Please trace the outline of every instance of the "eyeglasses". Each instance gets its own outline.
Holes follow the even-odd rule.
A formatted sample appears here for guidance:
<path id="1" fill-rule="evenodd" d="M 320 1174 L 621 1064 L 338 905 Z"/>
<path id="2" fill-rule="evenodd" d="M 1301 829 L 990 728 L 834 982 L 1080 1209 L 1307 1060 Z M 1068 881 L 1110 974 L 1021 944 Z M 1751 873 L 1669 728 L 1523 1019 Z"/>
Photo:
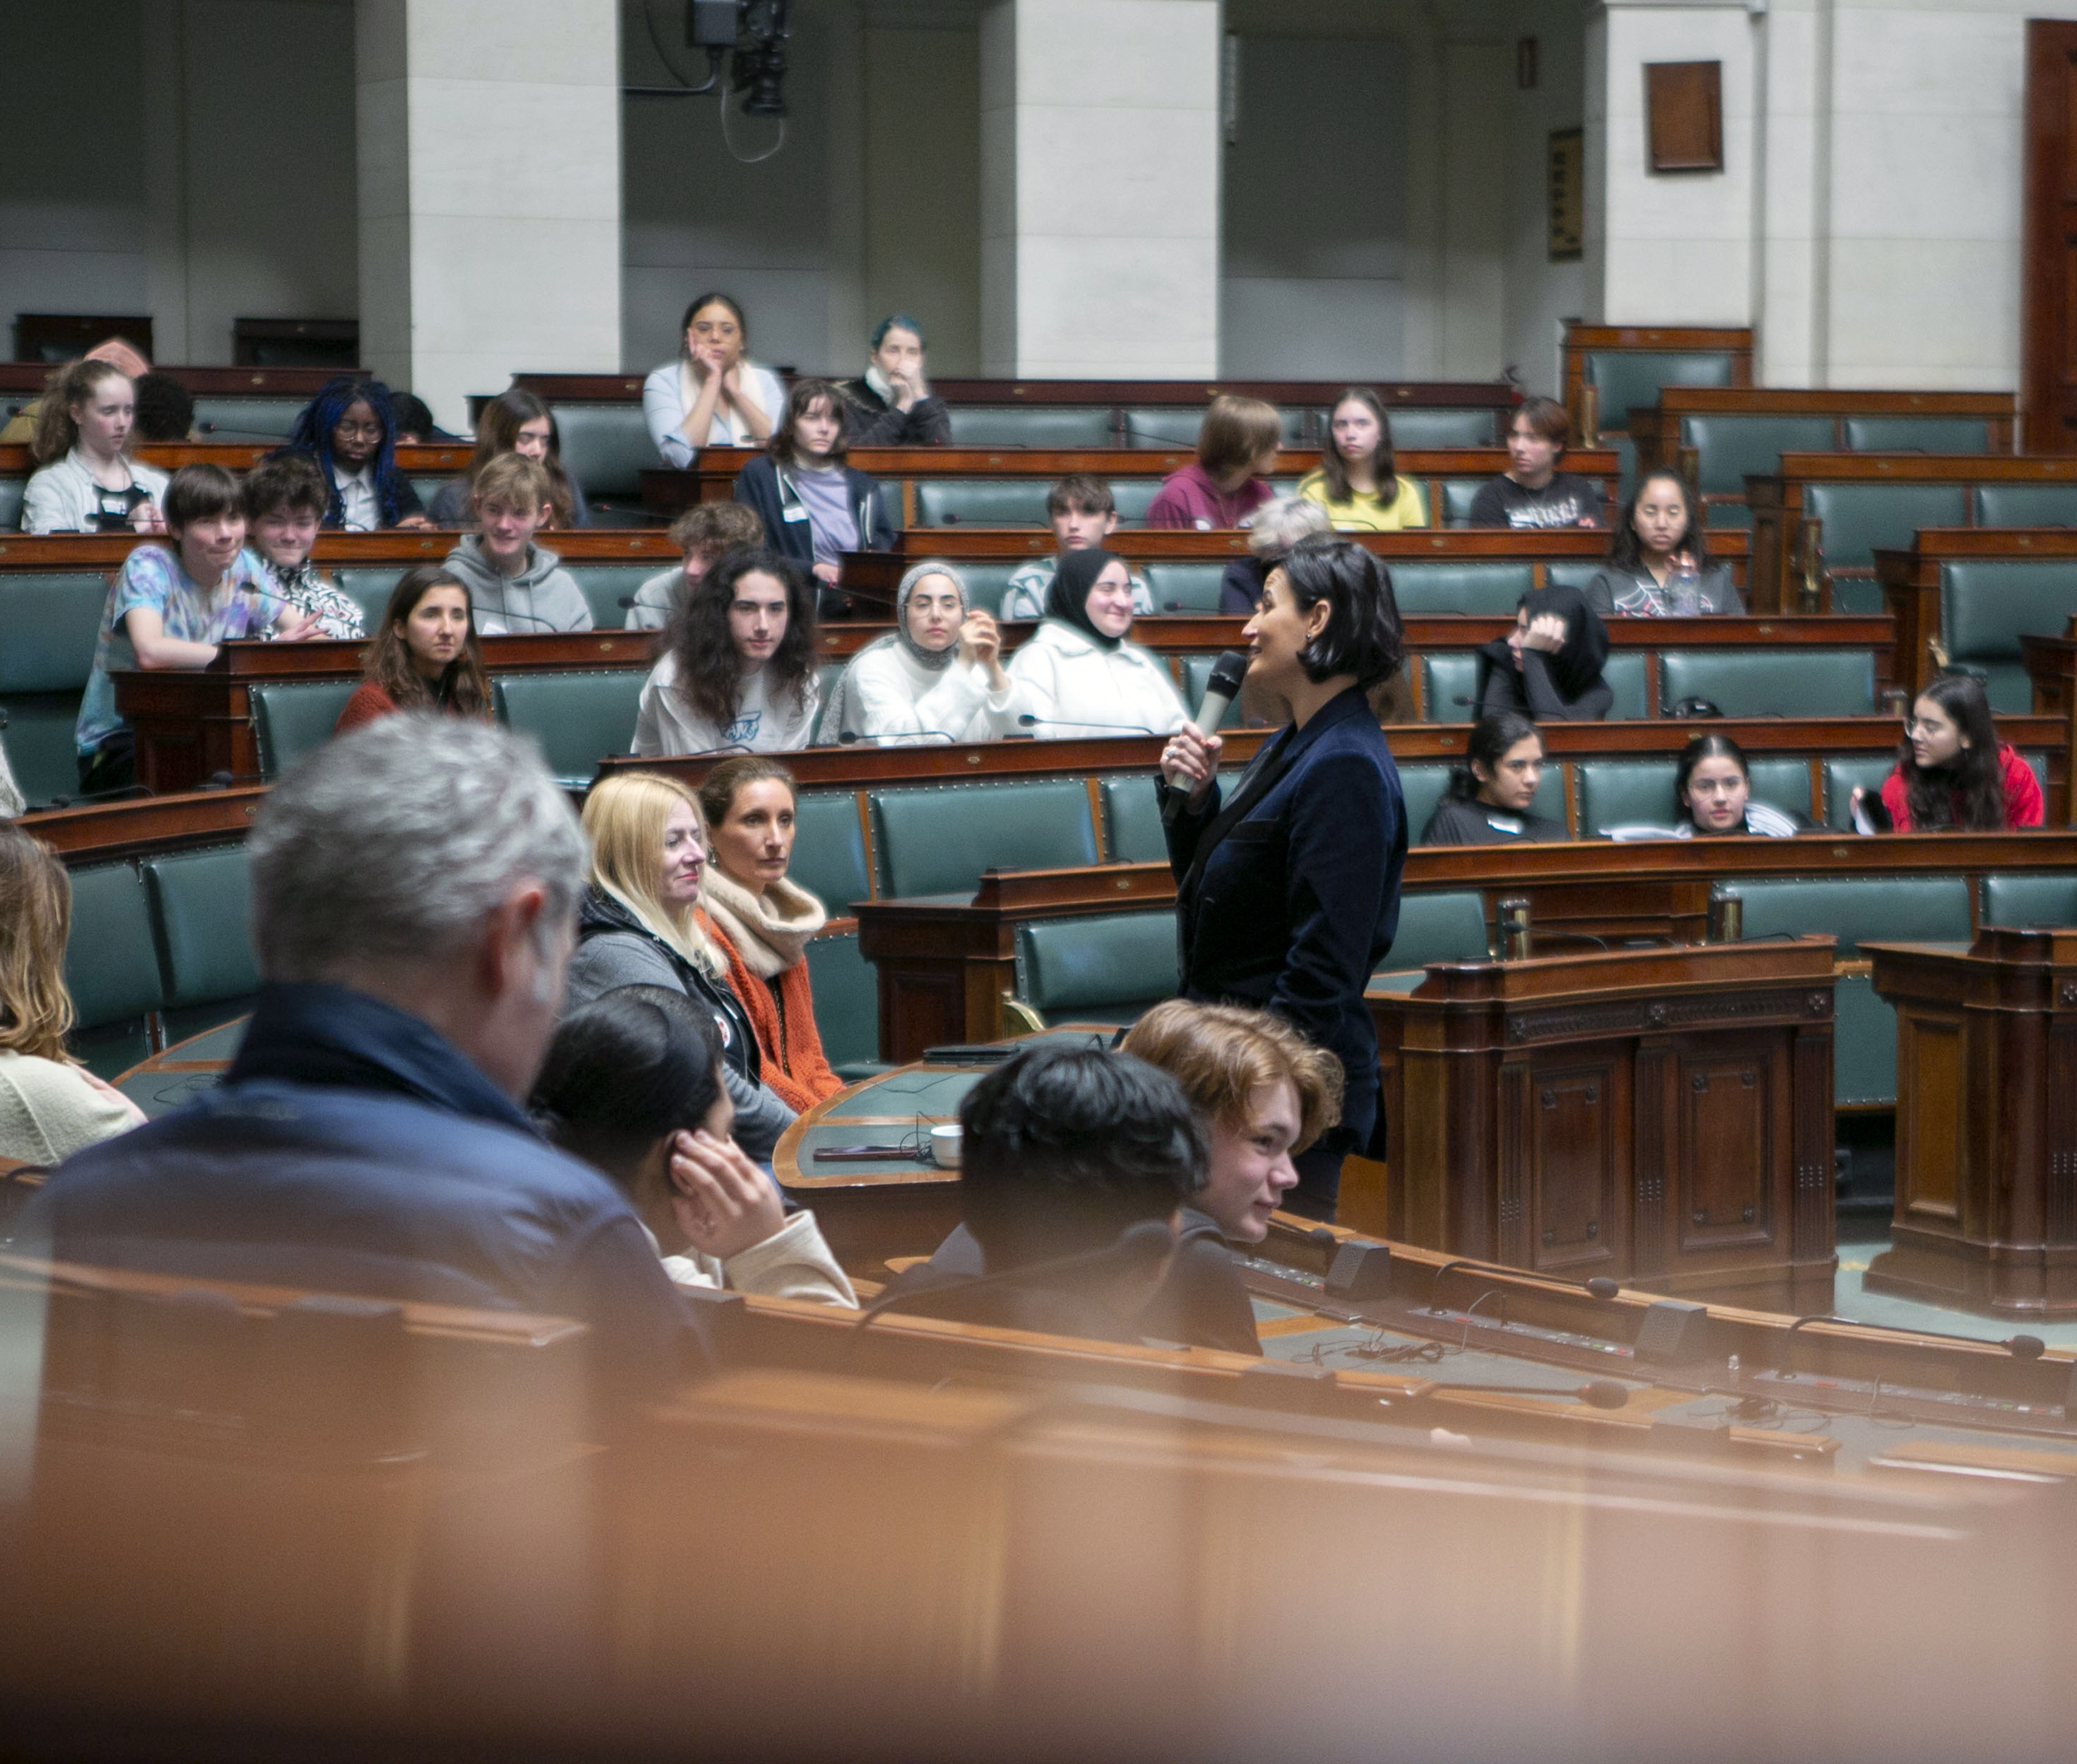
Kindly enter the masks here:
<path id="1" fill-rule="evenodd" d="M 1937 721 L 1914 716 L 1907 720 L 1903 726 L 1908 736 L 1932 736 L 1943 732 L 1952 726 L 1943 720 Z"/>

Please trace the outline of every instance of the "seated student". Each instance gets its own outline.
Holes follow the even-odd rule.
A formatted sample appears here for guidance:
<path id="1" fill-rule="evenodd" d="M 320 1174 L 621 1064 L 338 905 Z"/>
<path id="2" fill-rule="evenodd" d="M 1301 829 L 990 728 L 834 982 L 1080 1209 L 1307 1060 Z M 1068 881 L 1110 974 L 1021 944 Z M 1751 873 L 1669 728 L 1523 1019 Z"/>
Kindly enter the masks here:
<path id="1" fill-rule="evenodd" d="M 1099 477 L 1073 473 L 1056 482 L 1048 492 L 1047 511 L 1059 554 L 1100 546 L 1119 524 L 1111 485 Z M 1010 573 L 999 613 L 1004 621 L 1037 620 L 1043 617 L 1046 599 L 1057 566 L 1057 557 L 1029 559 Z M 1135 615 L 1151 615 L 1155 610 L 1151 592 L 1142 573 L 1132 572 L 1132 603 Z"/>
<path id="2" fill-rule="evenodd" d="M 934 560 L 916 563 L 904 574 L 896 591 L 894 630 L 861 648 L 838 680 L 820 720 L 818 740 L 828 745 L 851 737 L 901 746 L 937 740 L 963 743 L 997 740 L 1016 733 L 1025 696 L 1002 665 L 1000 631 L 987 612 L 970 607 L 965 580 L 950 563 Z"/>
<path id="3" fill-rule="evenodd" d="M 365 617 L 359 602 L 321 575 L 310 560 L 327 499 L 326 487 L 313 462 L 302 453 L 277 453 L 248 472 L 240 489 L 251 548 L 258 554 L 270 591 L 279 600 L 315 621 L 314 636 L 338 640 L 357 640 L 364 635 Z"/>
<path id="4" fill-rule="evenodd" d="M 849 440 L 855 446 L 942 445 L 950 440 L 950 415 L 944 401 L 930 395 L 926 372 L 924 338 L 919 324 L 905 314 L 895 314 L 883 319 L 872 335 L 869 363 L 864 375 L 840 385 Z"/>
<path id="5" fill-rule="evenodd" d="M 806 575 L 792 560 L 768 549 L 740 549 L 726 553 L 687 598 L 670 628 L 665 651 L 652 670 L 641 695 L 633 748 L 643 758 L 731 749 L 759 752 L 795 749 L 809 744 L 821 700 L 815 676 L 816 627 L 814 598 Z"/>
<path id="6" fill-rule="evenodd" d="M 1677 473 L 1657 469 L 1645 475 L 1611 533 L 1606 563 L 1585 589 L 1588 604 L 1603 617 L 1676 617 L 1718 614 L 1743 615 L 1746 607 L 1726 568 L 1711 560 L 1701 523 L 1695 518 L 1689 491 Z"/>
<path id="7" fill-rule="evenodd" d="M 731 986 L 746 1010 L 759 1051 L 764 1081 L 790 1107 L 802 1111 L 837 1093 L 844 1085 L 827 1064 L 817 1024 L 806 956 L 807 944 L 828 921 L 825 904 L 786 877 L 795 838 L 796 789 L 792 773 L 778 761 L 759 756 L 737 756 L 712 767 L 698 790 L 711 862 L 703 875 L 700 903 L 728 964 Z"/>
<path id="8" fill-rule="evenodd" d="M 551 513 L 551 479 L 543 463 L 515 453 L 498 456 L 477 473 L 472 504 L 479 530 L 464 537 L 445 558 L 445 565 L 469 588 L 479 633 L 487 636 L 588 631 L 595 627 L 590 606 L 575 580 L 562 568 L 558 554 L 533 542 Z"/>
<path id="9" fill-rule="evenodd" d="M 459 438 L 438 427 L 428 406 L 419 396 L 409 392 L 392 392 L 391 399 L 396 428 L 395 439 L 398 445 L 424 445 L 451 442 Z"/>
<path id="10" fill-rule="evenodd" d="M 425 710 L 482 720 L 490 717 L 491 692 L 473 622 L 468 589 L 443 566 L 423 563 L 400 574 L 363 661 L 363 682 L 345 704 L 335 727 L 339 735 L 399 710 Z"/>
<path id="11" fill-rule="evenodd" d="M 1121 1342 L 1138 1342 L 1181 1326 L 1183 1332 L 1156 1338 L 1191 1345 L 1225 1346 L 1239 1326 L 1232 1302 L 1176 1305 L 1161 1299 L 1174 1255 L 1162 1253 L 1181 1208 L 1202 1196 L 1207 1155 L 1203 1128 L 1176 1079 L 1134 1056 L 1083 1047 L 1041 1044 L 1018 1054 L 980 1079 L 961 1103 L 962 1147 L 959 1193 L 963 1225 L 927 1263 L 907 1270 L 885 1290 L 902 1311 Z M 1207 1262 L 1194 1253 L 1187 1267 L 1194 1288 Z M 1142 1233 L 1152 1239 L 1151 1255 L 1141 1249 Z M 1229 1260 L 1225 1277 L 1240 1285 Z"/>
<path id="12" fill-rule="evenodd" d="M 220 641 L 268 636 L 294 641 L 315 634 L 315 620 L 275 600 L 258 558 L 244 549 L 246 519 L 237 482 L 220 466 L 203 464 L 184 467 L 169 480 L 163 504 L 170 545 L 140 544 L 131 550 L 110 589 L 76 730 L 81 794 L 91 794 L 126 787 L 134 779 L 134 734 L 116 710 L 110 668 L 200 669 L 215 659 Z"/>
<path id="13" fill-rule="evenodd" d="M 70 928 L 71 889 L 68 873 L 49 847 L 15 825 L 0 822 L 0 1157 L 41 1167 L 56 1164 L 73 1153 L 140 1124 L 145 1118 L 135 1103 L 71 1059 L 65 1044 L 74 1014 L 65 978 L 65 954 Z"/>
<path id="14" fill-rule="evenodd" d="M 1936 677 L 1917 699 L 1899 746 L 1898 763 L 1881 788 L 1880 802 L 1893 832 L 1965 831 L 1997 832 L 2042 827 L 2045 803 L 2039 782 L 2030 765 L 2008 744 L 2001 742 L 1981 684 L 1969 676 L 1947 673 Z M 1863 790 L 1856 788 L 1852 799 L 1858 826 L 1865 814 Z"/>
<path id="15" fill-rule="evenodd" d="M 1480 646 L 1476 702 L 1481 711 L 1516 710 L 1539 720 L 1599 720 L 1607 717 L 1613 694 L 1603 676 L 1609 646 L 1606 626 L 1579 590 L 1559 582 L 1523 595 L 1515 627 L 1505 638 Z"/>
<path id="16" fill-rule="evenodd" d="M 0 428 L 0 445 L 32 445 L 34 440 L 49 387 L 54 387 L 76 363 L 65 363 L 56 368 L 47 378 L 47 393 L 24 404 Z M 106 363 L 134 384 L 151 370 L 151 364 L 125 339 L 114 336 L 85 351 L 81 360 Z"/>
<path id="17" fill-rule="evenodd" d="M 1570 436 L 1570 421 L 1563 405 L 1547 397 L 1530 397 L 1511 415 L 1507 433 L 1510 469 L 1481 486 L 1472 501 L 1471 526 L 1523 528 L 1599 527 L 1603 517 L 1603 499 L 1599 486 L 1590 479 L 1556 469 Z"/>
<path id="18" fill-rule="evenodd" d="M 105 361 L 84 360 L 54 373 L 41 406 L 30 451 L 41 467 L 28 481 L 22 504 L 22 528 L 30 534 L 163 530 L 160 504 L 169 481 L 164 474 L 128 455 L 135 413 L 133 381 Z"/>
<path id="19" fill-rule="evenodd" d="M 581 489 L 567 474 L 559 459 L 559 440 L 552 414 L 544 400 L 524 388 L 514 387 L 487 401 L 478 417 L 474 454 L 467 473 L 443 484 L 433 499 L 429 515 L 435 526 L 454 528 L 468 524 L 476 477 L 490 460 L 509 453 L 538 460 L 548 474 L 554 526 L 565 528 L 590 525 L 589 509 Z"/>
<path id="20" fill-rule="evenodd" d="M 847 447 L 841 397 L 830 381 L 810 379 L 796 381 L 785 403 L 783 420 L 771 438 L 765 455 L 749 462 L 737 476 L 734 499 L 756 511 L 763 524 L 767 546 L 793 559 L 827 588 L 837 585 L 842 553 L 861 550 L 891 551 L 895 537 L 877 480 L 843 464 Z"/>
<path id="21" fill-rule="evenodd" d="M 1107 550 L 1087 548 L 1063 556 L 1048 592 L 1046 619 L 1011 659 L 1005 672 L 1024 691 L 1034 735 L 1043 739 L 1071 739 L 1175 731 L 1188 720 L 1167 668 L 1154 656 L 1127 640 L 1133 622 L 1128 568 L 1124 560 Z"/>
<path id="22" fill-rule="evenodd" d="M 783 410 L 787 393 L 775 373 L 748 360 L 748 323 L 737 303 L 724 293 L 711 292 L 698 296 L 685 311 L 681 326 L 681 351 L 678 359 L 652 370 L 643 384 L 643 409 L 649 432 L 665 466 L 689 468 L 697 450 L 708 445 L 755 446 L 769 440 Z"/>
<path id="23" fill-rule="evenodd" d="M 568 804 L 530 741 L 473 721 L 400 715 L 328 744 L 282 776 L 259 806 L 250 838 L 253 938 L 262 981 L 249 1029 L 221 1083 L 192 1103 L 66 1161 L 17 1221 L 14 1246 L 59 1259 L 167 1275 L 573 1318 L 588 1324 L 587 1383 L 604 1419 L 696 1371 L 704 1360 L 685 1309 L 626 1199 L 597 1172 L 546 1143 L 522 1113 L 554 1029 L 583 868 L 583 842 Z"/>
<path id="24" fill-rule="evenodd" d="M 184 384 L 169 374 L 155 370 L 140 375 L 134 383 L 135 409 L 135 437 L 140 441 L 157 444 L 180 444 L 194 440 L 194 396 Z"/>
<path id="25" fill-rule="evenodd" d="M 1166 479 L 1148 509 L 1146 523 L 1151 528 L 1217 529 L 1245 527 L 1274 494 L 1264 479 L 1274 469 L 1282 437 L 1282 420 L 1274 407 L 1256 399 L 1221 394 L 1213 399 L 1200 428 L 1196 460 Z"/>
<path id="26" fill-rule="evenodd" d="M 1182 1210 L 1176 1260 L 1156 1304 L 1182 1308 L 1175 1326 L 1150 1328 L 1151 1334 L 1259 1353 L 1252 1309 L 1225 1245 L 1254 1246 L 1266 1239 L 1272 1216 L 1299 1179 L 1292 1158 L 1338 1122 L 1343 1075 L 1338 1061 L 1308 1042 L 1279 1017 L 1244 1007 L 1172 1000 L 1156 1005 L 1132 1026 L 1122 1049 L 1170 1074 L 1181 1083 L 1205 1132 L 1209 1149 L 1205 1187 Z"/>
<path id="27" fill-rule="evenodd" d="M 636 591 L 625 622 L 626 629 L 664 629 L 721 556 L 732 550 L 763 545 L 764 526 L 753 509 L 732 502 L 696 504 L 679 517 L 668 530 L 668 539 L 680 550 L 682 562 L 646 579 Z"/>
<path id="28" fill-rule="evenodd" d="M 777 1140 L 798 1113 L 763 1082 L 763 1059 L 745 1006 L 729 985 L 727 964 L 700 906 L 708 848 L 697 797 L 688 785 L 659 774 L 629 773 L 606 778 L 592 789 L 583 806 L 582 825 L 589 845 L 588 885 L 579 911 L 577 947 L 569 970 L 567 1008 L 572 1010 L 617 988 L 631 985 L 660 985 L 685 994 L 715 1021 L 722 1049 L 724 1083 L 735 1109 L 734 1138 L 754 1161 L 769 1163 Z"/>
<path id="29" fill-rule="evenodd" d="M 1448 789 L 1416 843 L 1426 846 L 1568 842 L 1572 835 L 1564 823 L 1536 815 L 1531 810 L 1543 774 L 1545 751 L 1534 722 L 1513 710 L 1485 711 L 1471 730 L 1464 766 L 1452 769 Z"/>
<path id="30" fill-rule="evenodd" d="M 1606 828 L 1607 837 L 1618 841 L 1742 835 L 1787 838 L 1811 829 L 1809 818 L 1752 798 L 1749 767 L 1742 749 L 1733 739 L 1718 733 L 1695 736 L 1682 751 L 1673 789 L 1672 825 L 1662 826 L 1639 823 Z"/>
<path id="31" fill-rule="evenodd" d="M 1376 391 L 1352 386 L 1341 395 L 1330 413 L 1328 443 L 1322 450 L 1320 465 L 1300 480 L 1298 494 L 1323 507 L 1335 531 L 1387 532 L 1428 525 L 1424 495 L 1416 481 L 1396 474 L 1389 418 Z"/>
<path id="32" fill-rule="evenodd" d="M 1327 509 L 1318 501 L 1296 495 L 1276 498 L 1259 513 L 1248 534 L 1248 556 L 1230 560 L 1221 575 L 1220 612 L 1222 615 L 1251 617 L 1259 609 L 1268 577 L 1299 539 L 1333 530 Z"/>
<path id="33" fill-rule="evenodd" d="M 722 1079 L 722 1053 L 714 1021 L 677 989 L 631 985 L 606 993 L 562 1020 L 535 1085 L 530 1107 L 533 1120 L 555 1144 L 604 1173 L 626 1194 L 676 1284 L 856 1307 L 857 1295 L 806 1209 L 788 1216 L 778 1187 L 730 1140 L 734 1111 Z"/>
<path id="34" fill-rule="evenodd" d="M 389 389 L 381 381 L 356 374 L 338 376 L 328 381 L 297 417 L 287 445 L 313 457 L 324 477 L 329 490 L 324 525 L 351 531 L 430 527 L 414 486 L 395 464 L 396 427 Z"/>

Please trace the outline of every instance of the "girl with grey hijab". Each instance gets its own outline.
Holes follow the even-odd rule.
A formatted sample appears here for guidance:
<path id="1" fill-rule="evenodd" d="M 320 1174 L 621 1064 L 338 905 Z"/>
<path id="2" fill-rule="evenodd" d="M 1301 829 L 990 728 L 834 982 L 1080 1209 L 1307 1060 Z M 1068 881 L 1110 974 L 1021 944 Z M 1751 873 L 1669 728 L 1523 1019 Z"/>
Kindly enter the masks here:
<path id="1" fill-rule="evenodd" d="M 1018 716 L 1027 709 L 1023 690 L 1002 666 L 1000 633 L 991 615 L 974 607 L 965 580 L 949 563 L 928 559 L 907 570 L 896 589 L 895 629 L 859 651 L 832 692 L 817 738 L 824 745 L 850 739 L 911 745 L 930 741 L 975 742 L 999 739 L 1018 730 Z"/>

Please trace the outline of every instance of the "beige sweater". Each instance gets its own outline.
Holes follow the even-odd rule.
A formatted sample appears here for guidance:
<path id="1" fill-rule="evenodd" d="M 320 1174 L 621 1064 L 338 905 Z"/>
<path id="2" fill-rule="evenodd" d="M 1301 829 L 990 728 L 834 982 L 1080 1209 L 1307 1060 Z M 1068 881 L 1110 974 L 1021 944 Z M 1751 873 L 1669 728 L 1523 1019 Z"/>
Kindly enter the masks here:
<path id="1" fill-rule="evenodd" d="M 793 1214 L 774 1236 L 724 1261 L 698 1251 L 663 1258 L 666 1271 L 678 1285 L 734 1290 L 856 1308 L 858 1302 L 855 1290 L 828 1249 L 810 1210 Z"/>
<path id="2" fill-rule="evenodd" d="M 92 1087 L 78 1068 L 52 1060 L 0 1049 L 0 1157 L 41 1166 L 50 1166 L 135 1125 L 135 1118 L 120 1103 Z"/>

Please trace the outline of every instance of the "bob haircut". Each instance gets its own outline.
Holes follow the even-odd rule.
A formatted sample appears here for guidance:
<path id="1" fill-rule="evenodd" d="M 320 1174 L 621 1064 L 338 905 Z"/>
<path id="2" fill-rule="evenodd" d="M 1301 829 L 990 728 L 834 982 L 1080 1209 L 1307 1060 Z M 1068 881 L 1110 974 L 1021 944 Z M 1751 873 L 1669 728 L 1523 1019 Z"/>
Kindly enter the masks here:
<path id="1" fill-rule="evenodd" d="M 168 531 L 177 535 L 198 519 L 233 515 L 243 518 L 244 507 L 238 484 L 225 469 L 209 463 L 184 466 L 174 474 L 162 501 L 162 511 Z"/>
<path id="2" fill-rule="evenodd" d="M 680 992 L 665 986 L 636 985 L 615 989 L 569 1015 L 557 1028 L 530 1099 L 530 1112 L 538 1127 L 560 1147 L 598 1168 L 625 1189 L 631 1190 L 642 1162 L 666 1136 L 701 1127 L 723 1092 L 723 1057 L 714 1018 Z"/>
<path id="3" fill-rule="evenodd" d="M 47 464 L 64 458 L 77 444 L 79 431 L 72 408 L 91 400 L 98 386 L 112 377 L 130 382 L 130 376 L 109 362 L 88 357 L 58 367 L 49 376 L 41 403 L 31 444 L 31 454 L 38 464 Z"/>
<path id="4" fill-rule="evenodd" d="M 307 454 L 282 451 L 264 459 L 247 474 L 241 486 L 242 503 L 248 522 L 277 511 L 314 515 L 322 519 L 328 502 L 329 490 L 314 460 Z"/>
<path id="5" fill-rule="evenodd" d="M 1240 1006 L 1171 1000 L 1154 1006 L 1132 1027 L 1120 1047 L 1174 1077 L 1204 1121 L 1230 1132 L 1245 1132 L 1251 1123 L 1250 1106 L 1254 1093 L 1261 1087 L 1289 1081 L 1299 1099 L 1300 1128 L 1291 1151 L 1302 1152 L 1339 1121 L 1344 1075 L 1338 1059 L 1309 1043 L 1282 1020 L 1269 1013 Z"/>
<path id="6" fill-rule="evenodd" d="M 1223 394 L 1213 398 L 1201 425 L 1196 450 L 1200 464 L 1209 475 L 1220 479 L 1252 465 L 1264 452 L 1280 445 L 1283 433 L 1282 418 L 1274 406 L 1257 399 Z"/>
<path id="7" fill-rule="evenodd" d="M 1706 759 L 1725 758 L 1733 761 L 1749 787 L 1750 781 L 1750 766 L 1741 748 L 1732 738 L 1721 734 L 1705 734 L 1694 737 L 1684 748 L 1678 761 L 1673 790 L 1673 805 L 1676 819 L 1692 817 L 1692 808 L 1687 798 L 1692 777 L 1696 767 Z"/>
<path id="8" fill-rule="evenodd" d="M 675 688 L 689 707 L 707 721 L 724 729 L 734 719 L 743 691 L 743 665 L 729 630 L 729 614 L 739 581 L 753 572 L 770 575 L 784 587 L 788 610 L 787 628 L 768 663 L 768 696 L 773 700 L 789 690 L 803 707 L 814 665 L 817 641 L 816 599 L 808 575 L 793 560 L 767 548 L 744 548 L 726 553 L 678 607 L 665 644 L 676 658 L 680 678 Z"/>
<path id="9" fill-rule="evenodd" d="M 402 572 L 395 584 L 363 660 L 364 677 L 383 690 L 399 709 L 438 709 L 481 720 L 489 716 L 491 697 L 467 586 L 441 565 L 420 564 Z M 426 594 L 443 585 L 460 590 L 469 617 L 463 648 L 436 682 L 430 682 L 417 671 L 403 633 L 403 627 Z"/>
<path id="10" fill-rule="evenodd" d="M 677 518 L 668 530 L 667 538 L 684 557 L 698 552 L 710 561 L 730 549 L 761 547 L 764 538 L 762 519 L 747 504 L 730 501 L 696 504 Z"/>
<path id="11" fill-rule="evenodd" d="M 587 882 L 619 902 L 649 931 L 710 977 L 725 977 L 726 962 L 696 917 L 696 906 L 675 913 L 657 894 L 666 828 L 672 808 L 681 803 L 690 808 L 704 848 L 708 838 L 698 795 L 690 785 L 660 774 L 631 772 L 612 775 L 595 784 L 587 798 L 580 818 L 589 853 Z"/>
<path id="12" fill-rule="evenodd" d="M 1703 524 L 1697 516 L 1698 497 L 1675 470 L 1657 468 L 1640 478 L 1632 498 L 1623 506 L 1612 529 L 1607 555 L 1608 562 L 1622 571 L 1634 574 L 1643 569 L 1641 543 L 1633 524 L 1635 513 L 1647 487 L 1656 482 L 1671 483 L 1680 491 L 1687 515 L 1683 533 L 1672 548 L 1675 553 L 1685 550 L 1692 556 L 1697 574 L 1707 572 L 1711 563 Z"/>
<path id="13" fill-rule="evenodd" d="M 844 459 L 848 450 L 843 421 L 844 402 L 836 386 L 827 379 L 805 378 L 795 381 L 788 394 L 783 416 L 767 444 L 768 451 L 778 464 L 789 465 L 797 463 L 798 448 L 798 424 L 812 412 L 818 403 L 827 402 L 838 426 L 827 457 L 837 461 Z"/>
<path id="14" fill-rule="evenodd" d="M 1107 480 L 1089 474 L 1075 473 L 1066 475 L 1054 483 L 1048 490 L 1045 504 L 1049 518 L 1073 512 L 1097 514 L 1116 513 L 1114 494 Z"/>
<path id="15" fill-rule="evenodd" d="M 70 926 L 71 892 L 69 877 L 49 846 L 12 823 L 0 821 L 0 1049 L 36 1058 L 68 1062 L 65 1038 L 74 1020 L 73 1006 L 64 980 L 64 960 Z"/>
<path id="16" fill-rule="evenodd" d="M 1562 451 L 1571 438 L 1571 423 L 1564 405 L 1554 400 L 1541 396 L 1530 396 L 1510 416 L 1507 426 L 1510 430 L 1516 421 L 1526 422 L 1530 432 L 1557 446 Z"/>
<path id="17" fill-rule="evenodd" d="M 1338 675 L 1351 675 L 1365 691 L 1397 674 L 1402 660 L 1402 626 L 1388 571 L 1377 558 L 1355 543 L 1328 533 L 1300 539 L 1276 566 L 1283 571 L 1302 613 L 1324 601 L 1331 611 L 1326 627 L 1306 646 L 1299 658 L 1308 678 L 1318 683 Z"/>
<path id="18" fill-rule="evenodd" d="M 719 304 L 726 308 L 734 318 L 738 325 L 745 351 L 749 349 L 750 335 L 747 320 L 740 306 L 731 296 L 719 291 L 710 291 L 696 297 L 685 309 L 680 326 L 680 352 L 682 359 L 691 359 L 685 339 L 698 314 L 710 306 Z"/>
<path id="19" fill-rule="evenodd" d="M 509 509 L 538 509 L 552 503 L 553 481 L 543 463 L 514 453 L 504 453 L 490 460 L 475 474 L 471 499 L 479 512 L 493 501 Z"/>
<path id="20" fill-rule="evenodd" d="M 783 783 L 797 802 L 799 790 L 793 771 L 775 758 L 761 754 L 744 754 L 730 757 L 710 769 L 699 787 L 699 798 L 705 823 L 710 828 L 724 822 L 733 810 L 737 792 L 752 784 L 768 781 Z"/>

